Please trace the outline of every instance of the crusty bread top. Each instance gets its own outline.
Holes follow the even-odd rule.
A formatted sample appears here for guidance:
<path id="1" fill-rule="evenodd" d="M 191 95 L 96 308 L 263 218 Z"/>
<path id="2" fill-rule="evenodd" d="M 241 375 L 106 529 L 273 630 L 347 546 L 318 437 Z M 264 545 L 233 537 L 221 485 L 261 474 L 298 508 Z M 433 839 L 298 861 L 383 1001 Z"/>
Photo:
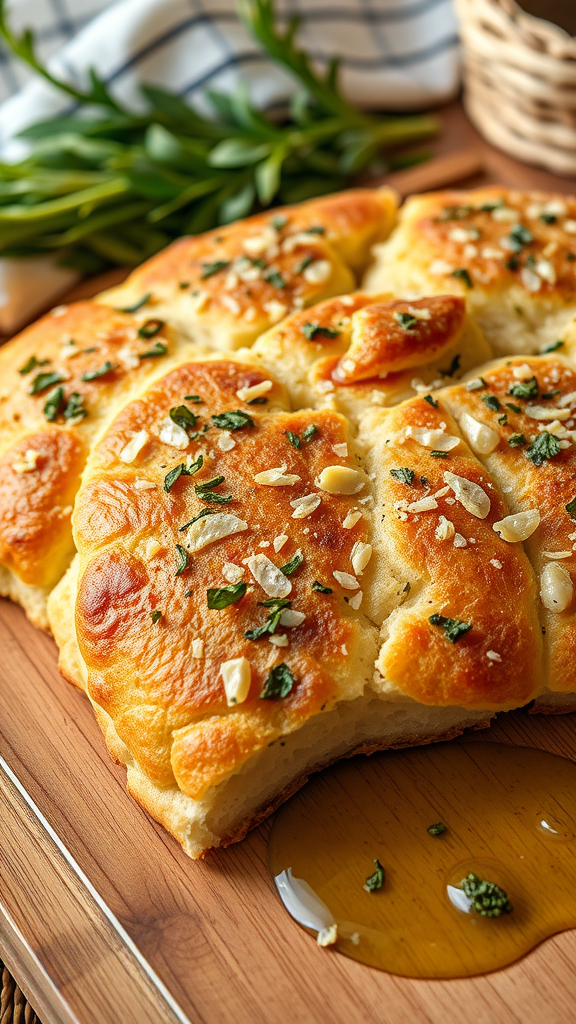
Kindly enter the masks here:
<path id="1" fill-rule="evenodd" d="M 183 237 L 136 269 L 122 285 L 100 296 L 98 300 L 127 308 L 149 296 L 137 315 L 159 315 L 193 339 L 218 350 L 232 350 L 248 344 L 294 309 L 310 306 L 326 297 L 351 291 L 355 286 L 355 276 L 367 266 L 371 244 L 388 236 L 396 214 L 396 196 L 389 188 L 377 190 L 355 190 L 258 215 L 194 237 Z"/>

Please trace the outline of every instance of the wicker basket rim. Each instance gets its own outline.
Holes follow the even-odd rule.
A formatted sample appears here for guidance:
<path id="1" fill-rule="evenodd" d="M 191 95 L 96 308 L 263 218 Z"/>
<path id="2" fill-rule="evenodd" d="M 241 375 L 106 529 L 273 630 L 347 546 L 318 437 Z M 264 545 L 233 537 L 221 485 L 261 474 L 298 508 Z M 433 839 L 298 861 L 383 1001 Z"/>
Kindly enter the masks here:
<path id="1" fill-rule="evenodd" d="M 457 5 L 459 12 L 464 19 L 473 18 L 478 28 L 483 27 L 478 24 L 484 19 L 502 24 L 503 20 L 508 22 L 509 27 L 516 37 L 517 41 L 541 53 L 545 52 L 558 59 L 576 59 L 576 36 L 571 36 L 558 26 L 523 10 L 515 0 L 458 0 Z"/>

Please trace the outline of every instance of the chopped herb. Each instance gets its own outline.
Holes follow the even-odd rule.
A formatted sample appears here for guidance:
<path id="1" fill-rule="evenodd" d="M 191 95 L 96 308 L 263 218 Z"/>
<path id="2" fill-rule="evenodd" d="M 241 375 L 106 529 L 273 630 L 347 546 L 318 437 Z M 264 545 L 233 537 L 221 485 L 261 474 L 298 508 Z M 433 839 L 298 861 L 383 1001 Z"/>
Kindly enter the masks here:
<path id="1" fill-rule="evenodd" d="M 127 307 L 119 307 L 118 311 L 130 314 L 136 312 L 146 304 L 152 297 L 152 293 L 147 293 L 140 299 L 132 305 Z"/>
<path id="2" fill-rule="evenodd" d="M 83 396 L 77 392 L 73 392 L 69 398 L 63 413 L 65 420 L 71 420 L 80 417 L 84 417 L 88 415 L 88 413 L 83 404 L 84 400 Z"/>
<path id="3" fill-rule="evenodd" d="M 164 490 L 169 493 L 173 485 L 181 475 L 190 476 L 199 471 L 203 464 L 203 457 L 201 453 L 193 464 L 188 468 L 184 462 L 177 465 L 171 470 L 166 475 L 164 479 Z"/>
<path id="4" fill-rule="evenodd" d="M 313 581 L 311 589 L 314 591 L 324 594 L 333 594 L 333 589 L 322 584 L 318 581 Z"/>
<path id="5" fill-rule="evenodd" d="M 560 389 L 556 389 L 546 393 L 542 393 L 541 396 L 542 399 L 550 399 L 554 397 L 559 394 L 560 394 Z"/>
<path id="6" fill-rule="evenodd" d="M 540 220 L 547 224 L 554 224 L 557 220 L 557 216 L 554 214 L 545 212 L 541 212 L 539 216 Z"/>
<path id="7" fill-rule="evenodd" d="M 332 339 L 339 336 L 342 333 L 337 329 L 324 326 L 314 323 L 306 322 L 302 328 L 302 332 L 307 340 L 313 341 L 320 337 Z"/>
<path id="8" fill-rule="evenodd" d="M 446 639 L 451 643 L 455 643 L 472 628 L 472 624 L 453 618 L 445 617 L 436 613 L 429 617 L 430 623 L 443 629 Z"/>
<path id="9" fill-rule="evenodd" d="M 94 380 L 105 376 L 117 368 L 110 361 L 106 361 L 102 366 L 94 370 L 86 371 L 81 378 L 85 382 Z"/>
<path id="10" fill-rule="evenodd" d="M 203 404 L 203 401 L 200 396 L 196 395 L 186 395 L 184 400 L 192 402 L 196 404 Z"/>
<path id="11" fill-rule="evenodd" d="M 508 417 L 506 413 L 503 414 L 503 415 L 498 418 L 498 423 L 503 426 L 507 424 Z"/>
<path id="12" fill-rule="evenodd" d="M 188 522 L 184 527 L 180 528 L 180 532 L 192 525 L 197 521 L 204 517 L 209 515 L 216 514 L 216 510 L 211 508 L 204 508 Z"/>
<path id="13" fill-rule="evenodd" d="M 457 268 L 450 274 L 455 278 L 463 281 L 467 288 L 471 289 L 473 285 L 468 269 L 464 268 Z"/>
<path id="14" fill-rule="evenodd" d="M 426 487 L 430 486 L 429 480 L 424 476 L 420 476 L 422 477 L 420 478 L 422 486 Z"/>
<path id="15" fill-rule="evenodd" d="M 216 588 L 209 588 L 207 591 L 207 604 L 209 609 L 217 610 L 221 610 L 241 600 L 246 593 L 247 585 L 244 581 L 233 585 Z"/>
<path id="16" fill-rule="evenodd" d="M 260 405 L 267 404 L 268 398 L 263 396 L 259 396 L 247 401 L 247 405 Z"/>
<path id="17" fill-rule="evenodd" d="M 237 410 L 222 413 L 212 416 L 212 420 L 215 426 L 221 429 L 233 431 L 249 426 L 254 426 L 254 422 L 250 416 L 242 411 Z"/>
<path id="18" fill-rule="evenodd" d="M 522 411 L 521 407 L 518 407 L 517 405 L 510 403 L 506 402 L 508 403 L 505 403 L 506 408 L 507 408 L 513 412 L 520 414 Z"/>
<path id="19" fill-rule="evenodd" d="M 566 259 L 570 261 L 576 261 L 576 253 L 570 251 L 566 253 Z"/>
<path id="20" fill-rule="evenodd" d="M 65 379 L 64 375 L 58 371 L 54 371 L 50 372 L 46 372 L 36 375 L 29 389 L 29 394 L 32 395 L 39 393 L 47 388 L 59 383 Z"/>
<path id="21" fill-rule="evenodd" d="M 208 480 L 202 483 L 195 485 L 195 491 L 199 494 L 203 492 L 208 491 L 220 485 L 225 480 L 225 476 L 219 475 Z"/>
<path id="22" fill-rule="evenodd" d="M 165 343 L 160 341 L 156 341 L 152 347 L 144 352 L 139 354 L 141 359 L 149 358 L 153 358 L 161 356 L 167 353 L 168 349 Z"/>
<path id="23" fill-rule="evenodd" d="M 275 288 L 282 289 L 286 287 L 286 283 L 284 279 L 281 274 L 277 271 L 269 270 L 264 275 L 264 280 L 269 283 Z"/>
<path id="24" fill-rule="evenodd" d="M 284 662 L 273 667 L 268 676 L 265 682 L 264 687 L 260 695 L 260 699 L 266 699 L 285 698 L 293 688 L 295 680 L 293 675 L 289 668 Z"/>
<path id="25" fill-rule="evenodd" d="M 479 212 L 492 212 L 495 210 L 504 206 L 504 201 L 501 197 L 501 199 L 491 202 L 489 201 L 479 206 Z"/>
<path id="26" fill-rule="evenodd" d="M 301 441 L 297 434 L 291 431 L 284 431 L 290 444 L 297 449 L 300 449 L 301 445 Z"/>
<path id="27" fill-rule="evenodd" d="M 443 823 L 439 822 L 428 826 L 427 831 L 431 836 L 439 836 L 443 834 L 447 831 L 447 827 Z"/>
<path id="28" fill-rule="evenodd" d="M 190 282 L 188 281 L 181 281 L 177 284 L 180 290 L 184 290 L 188 288 L 190 286 Z"/>
<path id="29" fill-rule="evenodd" d="M 439 369 L 439 373 L 443 376 L 453 377 L 458 370 L 460 366 L 461 356 L 458 354 L 454 356 L 448 369 L 446 370 Z"/>
<path id="30" fill-rule="evenodd" d="M 536 397 L 538 396 L 538 383 L 535 376 L 527 381 L 520 381 L 514 384 L 509 390 L 509 394 L 514 397 L 525 399 Z"/>
<path id="31" fill-rule="evenodd" d="M 424 402 L 425 401 L 433 407 L 436 408 L 438 407 L 438 403 L 430 394 L 423 397 Z"/>
<path id="32" fill-rule="evenodd" d="M 291 607 L 291 601 L 287 599 L 272 599 L 271 601 L 259 602 L 260 605 L 270 609 L 269 615 L 263 625 L 244 632 L 244 637 L 252 641 L 257 641 L 266 635 L 270 635 L 274 634 L 278 625 L 283 609 Z"/>
<path id="33" fill-rule="evenodd" d="M 465 219 L 470 213 L 474 212 L 474 208 L 470 205 L 448 205 L 443 208 L 443 213 L 438 219 L 440 222 L 445 221 Z"/>
<path id="34" fill-rule="evenodd" d="M 497 397 L 493 395 L 482 396 L 482 400 L 487 406 L 487 407 L 494 411 L 498 411 L 500 408 L 500 403 Z"/>
<path id="35" fill-rule="evenodd" d="M 315 424 L 311 424 L 303 431 L 303 438 L 306 442 L 310 440 L 314 436 L 318 433 L 318 428 Z"/>
<path id="36" fill-rule="evenodd" d="M 525 266 L 530 268 L 534 266 L 536 262 L 535 254 L 534 253 L 530 253 L 526 259 L 525 264 Z"/>
<path id="37" fill-rule="evenodd" d="M 393 469 L 390 470 L 390 475 L 401 482 L 409 486 L 413 485 L 415 474 L 413 470 L 405 467 L 401 468 Z"/>
<path id="38" fill-rule="evenodd" d="M 436 458 L 447 458 L 449 453 L 445 451 L 435 450 L 431 450 L 429 453 L 430 456 Z"/>
<path id="39" fill-rule="evenodd" d="M 284 215 L 279 214 L 271 218 L 270 222 L 272 226 L 275 230 L 279 232 L 288 222 L 288 218 Z"/>
<path id="40" fill-rule="evenodd" d="M 64 388 L 60 385 L 53 389 L 48 395 L 43 409 L 45 417 L 49 422 L 53 422 L 57 418 L 64 400 Z"/>
<path id="41" fill-rule="evenodd" d="M 198 497 L 204 502 L 212 504 L 227 504 L 233 500 L 233 495 L 225 495 L 219 494 L 213 491 L 206 490 L 198 494 Z"/>
<path id="42" fill-rule="evenodd" d="M 171 408 L 169 412 L 170 419 L 177 425 L 186 431 L 194 428 L 198 420 L 198 416 L 193 413 L 185 406 L 181 405 L 181 406 Z"/>
<path id="43" fill-rule="evenodd" d="M 399 311 L 394 313 L 394 318 L 401 327 L 405 330 L 410 330 L 418 325 L 418 320 L 416 317 L 406 312 Z"/>
<path id="44" fill-rule="evenodd" d="M 515 250 L 519 252 L 523 247 L 533 241 L 533 234 L 528 228 L 518 223 L 511 228 L 508 236 Z"/>
<path id="45" fill-rule="evenodd" d="M 301 274 L 310 264 L 314 262 L 315 256 L 309 255 L 302 259 L 301 263 L 293 269 L 295 274 Z"/>
<path id="46" fill-rule="evenodd" d="M 280 567 L 280 571 L 286 576 L 291 576 L 303 561 L 303 557 L 302 553 L 299 549 L 292 558 L 284 565 Z"/>
<path id="47" fill-rule="evenodd" d="M 208 262 L 202 262 L 202 272 L 200 276 L 201 279 L 206 279 L 221 271 L 226 269 L 230 265 L 230 261 L 218 260 L 220 261 Z"/>
<path id="48" fill-rule="evenodd" d="M 188 563 L 188 554 L 185 548 L 182 545 L 178 544 L 176 546 L 176 551 L 178 556 L 178 560 L 177 567 L 175 572 L 175 576 L 180 576 L 187 567 Z"/>
<path id="49" fill-rule="evenodd" d="M 384 882 L 385 875 L 384 874 L 384 870 L 378 859 L 375 859 L 376 870 L 371 876 L 367 877 L 363 888 L 369 892 L 374 892 L 382 889 Z"/>
<path id="50" fill-rule="evenodd" d="M 519 259 L 517 255 L 512 255 L 503 262 L 507 269 L 513 271 L 517 270 L 520 265 Z"/>
<path id="51" fill-rule="evenodd" d="M 165 322 L 159 319 L 155 318 L 142 323 L 138 330 L 138 336 L 148 339 L 155 337 L 160 332 L 164 326 Z"/>
<path id="52" fill-rule="evenodd" d="M 576 497 L 565 506 L 566 510 L 572 518 L 576 518 Z"/>
<path id="53" fill-rule="evenodd" d="M 493 918 L 510 913 L 513 909 L 507 897 L 507 893 L 495 884 L 481 879 L 475 873 L 470 873 L 460 882 L 460 886 L 471 903 L 471 909 L 483 917 Z"/>
<path id="54" fill-rule="evenodd" d="M 193 593 L 192 589 L 189 589 L 184 592 L 184 597 L 187 598 L 191 597 Z"/>
<path id="55" fill-rule="evenodd" d="M 471 391 L 477 390 L 488 387 L 487 383 L 481 376 L 476 379 L 471 381 L 466 384 L 466 390 Z"/>
<path id="56" fill-rule="evenodd" d="M 522 446 L 526 444 L 526 439 L 523 433 L 512 433 L 508 439 L 508 444 L 512 447 L 518 447 Z"/>
<path id="57" fill-rule="evenodd" d="M 326 230 L 324 226 L 319 225 L 315 225 L 304 229 L 306 234 L 313 234 L 324 235 Z"/>
<path id="58" fill-rule="evenodd" d="M 41 366 L 46 365 L 51 361 L 48 359 L 38 360 L 36 356 L 32 355 L 28 360 L 19 370 L 19 374 L 24 375 L 29 373 L 35 368 Z"/>
<path id="59" fill-rule="evenodd" d="M 555 456 L 561 451 L 561 447 L 559 439 L 554 435 L 546 431 L 542 431 L 532 442 L 526 453 L 526 457 L 532 461 L 534 465 L 541 466 L 547 461 Z"/>
<path id="60" fill-rule="evenodd" d="M 156 609 L 150 613 L 150 617 L 153 623 L 159 622 L 162 617 L 162 613 L 160 610 Z"/>

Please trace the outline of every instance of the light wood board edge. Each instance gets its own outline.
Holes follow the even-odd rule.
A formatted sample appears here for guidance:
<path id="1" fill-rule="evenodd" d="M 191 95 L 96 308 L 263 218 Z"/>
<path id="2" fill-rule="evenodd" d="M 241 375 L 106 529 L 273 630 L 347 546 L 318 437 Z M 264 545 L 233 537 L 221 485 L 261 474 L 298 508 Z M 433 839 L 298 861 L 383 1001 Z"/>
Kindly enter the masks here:
<path id="1" fill-rule="evenodd" d="M 152 1024 L 192 1024 L 189 1020 L 64 845 L 4 760 L 0 756 L 0 800 L 2 827 L 2 904 L 0 918 L 0 952 L 30 1001 L 46 1024 Z M 50 962 L 58 964 L 58 978 L 50 978 L 42 962 L 42 950 L 34 939 L 41 931 L 44 945 L 50 944 Z M 89 971 L 77 968 L 87 962 L 94 965 Z M 75 964 L 74 951 L 79 945 L 82 951 Z"/>

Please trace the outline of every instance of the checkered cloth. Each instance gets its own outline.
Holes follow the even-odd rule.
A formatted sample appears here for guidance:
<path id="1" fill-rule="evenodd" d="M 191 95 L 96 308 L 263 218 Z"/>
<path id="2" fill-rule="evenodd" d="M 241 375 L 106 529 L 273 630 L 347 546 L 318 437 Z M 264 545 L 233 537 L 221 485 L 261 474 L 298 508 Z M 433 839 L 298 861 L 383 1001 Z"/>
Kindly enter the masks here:
<path id="1" fill-rule="evenodd" d="M 264 108 L 285 101 L 294 85 L 286 73 L 270 64 L 238 20 L 234 0 L 66 0 L 11 0 L 8 7 L 11 26 L 18 30 L 30 25 L 35 30 L 41 60 L 50 60 L 53 71 L 77 84 L 84 83 L 87 69 L 93 65 L 122 101 L 141 107 L 137 84 L 150 81 L 175 91 L 201 107 L 203 89 L 234 90 L 240 78 L 247 82 L 253 99 Z M 439 103 L 454 95 L 459 81 L 458 31 L 451 0 L 277 0 L 277 10 L 283 18 L 296 13 L 303 19 L 298 38 L 322 68 L 335 53 L 342 57 L 341 82 L 345 94 L 361 107 L 395 111 Z M 30 82 L 31 73 L 0 44 L 0 116 L 0 148 L 24 126 L 70 107 L 70 100 L 37 78 Z"/>

